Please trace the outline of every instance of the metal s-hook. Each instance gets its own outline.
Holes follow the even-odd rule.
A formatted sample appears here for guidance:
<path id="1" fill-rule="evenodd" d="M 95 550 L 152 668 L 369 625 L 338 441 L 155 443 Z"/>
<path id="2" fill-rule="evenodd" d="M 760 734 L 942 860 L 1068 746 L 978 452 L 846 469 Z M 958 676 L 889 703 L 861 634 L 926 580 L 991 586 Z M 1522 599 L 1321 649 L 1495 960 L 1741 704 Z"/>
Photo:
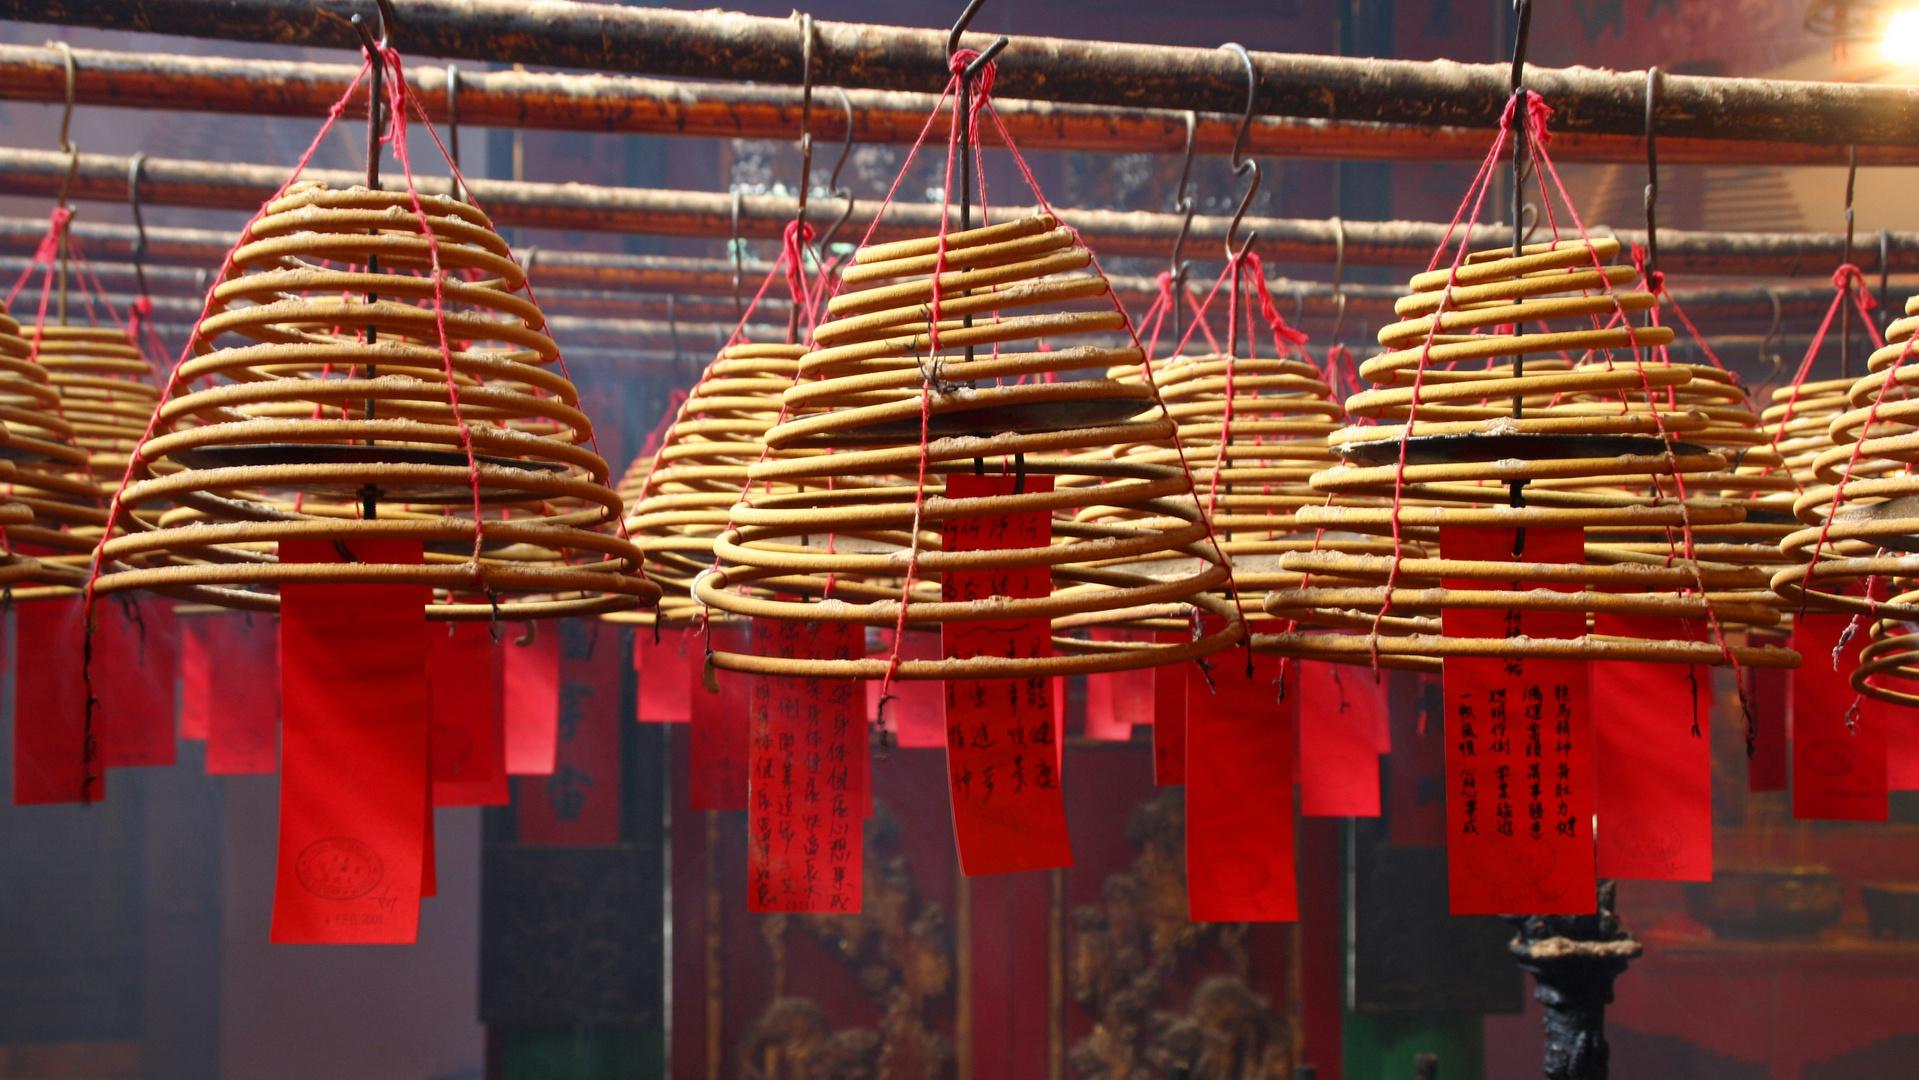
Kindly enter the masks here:
<path id="1" fill-rule="evenodd" d="M 140 184 L 144 163 L 148 155 L 143 151 L 135 154 L 130 160 L 127 179 L 129 211 L 135 228 L 135 237 L 129 254 L 135 273 L 140 296 L 148 296 L 149 290 L 144 273 L 143 260 L 146 254 L 148 244 L 140 202 Z"/>
<path id="2" fill-rule="evenodd" d="M 376 37 L 381 50 L 392 46 L 393 32 L 398 20 L 389 0 L 375 0 L 376 12 L 378 23 Z"/>
<path id="3" fill-rule="evenodd" d="M 1879 233 L 1878 265 L 1880 280 L 1878 292 L 1879 308 L 1879 328 L 1882 334 L 1889 327 L 1892 317 L 1889 293 L 1889 230 L 1881 226 Z"/>
<path id="4" fill-rule="evenodd" d="M 1343 277 L 1347 236 L 1343 218 L 1335 216 L 1332 220 L 1335 227 L 1335 265 L 1332 280 L 1332 296 L 1335 307 L 1335 320 L 1333 329 L 1328 341 L 1329 348 L 1337 347 L 1346 316 L 1347 298 L 1343 291 Z"/>
<path id="5" fill-rule="evenodd" d="M 1852 265 L 1854 257 L 1854 199 L 1857 169 L 1857 145 L 1848 145 L 1848 170 L 1846 184 L 1844 209 L 1846 229 L 1842 265 Z M 1841 307 L 1841 376 L 1851 378 L 1851 325 L 1852 303 L 1843 303 Z M 1852 286 L 1849 281 L 1842 284 L 1843 289 L 1850 290 Z"/>
<path id="6" fill-rule="evenodd" d="M 1197 113 L 1188 109 L 1184 115 L 1186 133 L 1185 137 L 1183 161 L 1173 209 L 1182 215 L 1181 226 L 1174 243 L 1169 265 L 1171 306 L 1172 333 L 1176 346 L 1182 337 L 1182 303 L 1190 262 L 1181 258 L 1183 246 L 1190 233 L 1191 225 L 1197 211 L 1197 203 L 1190 190 L 1190 176 L 1195 156 Z"/>
<path id="7" fill-rule="evenodd" d="M 829 177 L 827 188 L 834 196 L 845 199 L 845 206 L 840 214 L 819 240 L 817 246 L 824 267 L 824 260 L 829 254 L 833 239 L 854 213 L 855 205 L 854 194 L 850 186 L 843 188 L 838 183 L 840 174 L 849 157 L 854 140 L 855 116 L 849 97 L 843 87 L 834 87 L 841 103 L 845 124 L 845 133 L 841 150 Z"/>
<path id="8" fill-rule="evenodd" d="M 1760 390 L 1770 388 L 1781 374 L 1783 355 L 1772 352 L 1772 345 L 1783 325 L 1783 308 L 1781 300 L 1775 289 L 1769 285 L 1762 287 L 1771 304 L 1772 321 L 1760 344 L 1760 359 L 1762 363 L 1770 362 L 1771 370 L 1760 385 Z M 1763 400 L 1756 390 L 1754 400 Z"/>
<path id="9" fill-rule="evenodd" d="M 462 178 L 458 175 L 461 164 L 459 136 L 459 117 L 458 98 L 460 86 L 460 74 L 456 64 L 449 63 L 446 67 L 446 105 L 449 155 L 456 174 L 453 179 L 453 197 L 456 201 L 468 202 L 467 196 Z"/>
<path id="10" fill-rule="evenodd" d="M 949 32 L 946 51 L 948 58 L 958 51 L 960 38 L 983 4 L 985 0 L 970 0 Z"/>
<path id="11" fill-rule="evenodd" d="M 56 49 L 61 53 L 65 76 L 64 106 L 59 132 L 60 149 L 69 155 L 69 167 L 58 193 L 57 205 L 63 208 L 67 205 L 73 184 L 77 176 L 78 150 L 70 136 L 70 127 L 76 101 L 77 83 L 77 65 L 71 46 L 61 39 L 48 42 L 48 48 Z"/>
<path id="12" fill-rule="evenodd" d="M 1656 207 L 1659 190 L 1658 165 L 1655 123 L 1659 89 L 1662 81 L 1660 69 L 1655 65 L 1648 68 L 1645 89 L 1645 136 L 1648 171 L 1648 182 L 1644 190 L 1644 206 L 1647 225 L 1647 272 L 1649 287 L 1652 276 L 1657 273 L 1659 261 Z"/>
<path id="13" fill-rule="evenodd" d="M 1237 177 L 1251 173 L 1251 183 L 1242 198 L 1229 224 L 1224 240 L 1226 258 L 1230 261 L 1237 259 L 1248 250 L 1257 237 L 1257 231 L 1250 231 L 1238 251 L 1234 251 L 1234 238 L 1260 186 L 1261 176 L 1257 162 L 1250 158 L 1241 158 L 1254 115 L 1260 83 L 1258 71 L 1246 49 L 1238 43 L 1228 43 L 1220 47 L 1236 52 L 1245 66 L 1248 86 L 1245 111 L 1234 142 L 1231 158 L 1233 175 Z"/>
<path id="14" fill-rule="evenodd" d="M 681 360 L 683 353 L 676 317 L 675 295 L 669 291 L 666 295 L 666 315 L 670 337 L 673 344 L 672 361 L 676 368 Z"/>
<path id="15" fill-rule="evenodd" d="M 740 224 L 742 192 L 736 183 L 733 187 L 731 200 L 729 246 L 732 264 L 732 293 L 736 316 L 736 323 L 743 322 L 744 316 L 742 293 L 742 246 L 740 236 Z"/>
<path id="16" fill-rule="evenodd" d="M 807 204 L 811 184 L 812 138 L 810 127 L 812 92 L 812 59 L 814 48 L 814 21 L 810 13 L 801 13 L 802 105 L 801 131 L 799 145 L 802 160 L 797 198 L 796 225 L 798 239 L 794 249 L 799 252 L 797 258 L 801 265 L 787 268 L 789 274 L 803 274 Z M 797 340 L 802 306 L 797 298 L 790 309 L 787 328 L 787 340 L 790 345 Z"/>

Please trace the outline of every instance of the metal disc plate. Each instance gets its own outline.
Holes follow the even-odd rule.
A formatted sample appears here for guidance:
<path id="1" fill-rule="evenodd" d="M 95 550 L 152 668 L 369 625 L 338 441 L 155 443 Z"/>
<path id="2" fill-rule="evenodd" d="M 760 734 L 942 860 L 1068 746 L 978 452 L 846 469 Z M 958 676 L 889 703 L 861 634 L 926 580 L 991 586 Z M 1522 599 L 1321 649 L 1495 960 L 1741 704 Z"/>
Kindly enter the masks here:
<path id="1" fill-rule="evenodd" d="M 292 465 L 346 465 L 369 464 L 426 465 L 465 467 L 469 460 L 464 452 L 422 448 L 329 444 L 269 443 L 195 448 L 170 455 L 171 459 L 192 469 L 208 469 Z M 471 490 L 464 485 L 430 484 L 380 485 L 375 498 L 381 502 L 456 504 L 471 501 Z M 343 483 L 305 483 L 274 486 L 319 496 L 357 502 L 363 498 L 364 487 Z M 530 461 L 475 454 L 475 460 L 488 465 L 546 473 L 564 473 L 564 466 L 553 462 Z M 481 499 L 493 502 L 539 499 L 545 496 L 526 490 L 482 483 Z"/>
<path id="2" fill-rule="evenodd" d="M 1419 465 L 1510 460 L 1544 460 L 1663 455 L 1669 449 L 1679 455 L 1705 454 L 1706 449 L 1697 445 L 1645 436 L 1615 435 L 1568 435 L 1548 433 L 1513 433 L 1416 436 L 1406 439 L 1406 463 Z M 1401 440 L 1381 439 L 1341 444 L 1334 448 L 1349 464 L 1373 466 L 1390 465 L 1399 463 Z"/>

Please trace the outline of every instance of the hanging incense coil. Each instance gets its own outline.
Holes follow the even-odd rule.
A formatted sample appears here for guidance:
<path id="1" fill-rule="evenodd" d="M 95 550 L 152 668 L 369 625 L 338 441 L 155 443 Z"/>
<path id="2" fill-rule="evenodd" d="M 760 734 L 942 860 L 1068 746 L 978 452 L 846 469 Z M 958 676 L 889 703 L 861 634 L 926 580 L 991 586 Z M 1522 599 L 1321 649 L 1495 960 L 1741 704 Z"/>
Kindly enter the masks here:
<path id="1" fill-rule="evenodd" d="M 33 520 L 8 527 L 8 541 L 28 552 L 47 572 L 43 584 L 69 584 L 84 581 L 84 567 L 106 524 L 105 494 L 91 470 L 88 451 L 80 445 L 80 425 L 63 414 L 61 391 L 55 387 L 48 368 L 32 359 L 35 351 L 30 332 L 0 310 L 0 418 L 8 427 L 4 453 L 14 466 L 4 488 L 7 498 L 32 510 Z"/>
<path id="2" fill-rule="evenodd" d="M 1919 704 L 1919 694 L 1887 684 L 1886 678 L 1919 679 L 1919 637 L 1910 625 L 1919 619 L 1919 481 L 1910 471 L 1919 460 L 1919 367 L 1907 350 L 1919 317 L 1919 296 L 1907 301 L 1905 315 L 1888 326 L 1885 346 L 1871 354 L 1866 375 L 1846 382 L 1841 408 L 1832 411 L 1824 432 L 1831 445 L 1819 447 L 1817 437 L 1807 437 L 1800 457 L 1812 456 L 1793 510 L 1802 527 L 1781 541 L 1781 550 L 1795 562 L 1774 574 L 1774 588 L 1790 606 L 1864 616 L 1868 633 L 1860 637 L 1860 665 L 1851 676 L 1854 687 L 1872 696 L 1902 704 Z M 1820 402 L 1829 389 L 1820 383 Z"/>
<path id="3" fill-rule="evenodd" d="M 1230 604 L 1208 594 L 1229 581 L 1184 471 L 1176 465 L 1126 459 L 1093 460 L 1089 452 L 1117 445 L 1170 444 L 1175 424 L 1159 410 L 1152 386 L 1108 377 L 1106 369 L 1142 363 L 1138 346 L 1073 343 L 1075 338 L 1126 330 L 1103 276 L 1081 273 L 1093 259 L 1071 230 L 1044 215 L 962 232 L 940 236 L 859 249 L 792 386 L 781 395 L 786 417 L 764 433 L 770 456 L 747 467 L 747 493 L 713 546 L 721 567 L 694 580 L 695 596 L 718 611 L 754 618 L 896 625 L 909 565 L 916 567 L 907 621 L 927 625 L 964 621 L 1048 619 L 1054 628 L 1052 657 L 904 660 L 896 674 L 909 679 L 1045 676 L 1116 670 L 1182 661 L 1226 647 L 1241 634 Z M 1051 516 L 1054 540 L 1049 547 L 947 552 L 940 549 L 942 521 L 1037 512 Z M 941 573 L 1049 566 L 1053 589 L 1043 598 L 942 602 Z M 1175 644 L 1082 641 L 1061 635 L 1070 629 L 1192 612 L 1195 608 L 1219 621 L 1197 640 Z M 717 654 L 718 666 L 757 673 L 876 678 L 887 674 L 887 658 L 825 661 Z M 1020 477 L 1053 476 L 1056 488 L 960 499 L 945 496 L 947 475 L 989 471 Z M 1080 519 L 1092 507 L 1113 507 L 1117 521 Z M 1053 350 L 1009 348 L 1043 339 Z"/>
<path id="4" fill-rule="evenodd" d="M 1326 504 L 1328 497 L 1309 488 L 1311 475 L 1338 462 L 1326 443 L 1327 435 L 1338 429 L 1345 412 L 1315 366 L 1297 357 L 1238 358 L 1215 354 L 1173 357 L 1150 364 L 1151 377 L 1177 426 L 1179 447 L 1140 443 L 1117 447 L 1105 456 L 1185 467 L 1193 475 L 1195 491 L 1232 568 L 1231 591 L 1222 593 L 1248 615 L 1256 646 L 1297 616 L 1283 607 L 1262 610 L 1267 593 L 1298 588 L 1307 577 L 1279 565 L 1285 553 L 1333 550 L 1374 555 L 1391 553 L 1391 541 L 1348 533 L 1327 534 L 1298 524 L 1294 514 L 1302 507 Z M 1119 518 L 1114 508 L 1096 507 L 1080 513 L 1081 521 Z M 1128 381 L 1147 377 L 1140 366 L 1109 371 L 1112 377 Z M 1388 666 L 1427 667 L 1425 662 L 1410 658 L 1390 658 Z M 1318 612 L 1323 628 L 1341 621 L 1341 613 Z M 1170 620 L 1154 620 L 1150 629 L 1174 629 Z M 1361 615 L 1345 617 L 1348 629 L 1359 627 Z"/>
<path id="5" fill-rule="evenodd" d="M 1799 658 L 1788 650 L 1686 639 L 1685 621 L 1776 622 L 1765 592 L 1769 575 L 1759 568 L 1691 562 L 1631 550 L 1646 534 L 1742 523 L 1745 501 L 1677 491 L 1680 477 L 1728 473 L 1729 454 L 1688 440 L 1712 433 L 1716 420 L 1705 403 L 1727 395 L 1709 388 L 1692 401 L 1681 395 L 1697 373 L 1687 366 L 1648 362 L 1635 350 L 1671 341 L 1671 329 L 1622 325 L 1657 302 L 1649 293 L 1612 294 L 1635 276 L 1629 268 L 1602 266 L 1619 248 L 1612 240 L 1580 240 L 1474 253 L 1456 270 L 1419 274 L 1395 308 L 1402 320 L 1378 334 L 1385 351 L 1361 364 L 1360 373 L 1376 386 L 1347 399 L 1348 412 L 1379 424 L 1345 428 L 1330 440 L 1346 463 L 1315 474 L 1311 487 L 1330 496 L 1396 499 L 1398 506 L 1307 506 L 1296 515 L 1301 524 L 1381 535 L 1429 546 L 1419 555 L 1288 554 L 1281 566 L 1315 575 L 1312 583 L 1286 597 L 1293 610 L 1332 609 L 1429 620 L 1448 608 L 1653 616 L 1674 620 L 1672 640 L 1583 636 L 1576 638 L 1452 638 L 1429 632 L 1323 640 L 1318 646 L 1354 655 L 1549 657 L 1792 666 Z M 1477 562 L 1432 556 L 1441 526 L 1580 527 L 1586 537 L 1584 562 Z M 1274 648 L 1296 647 L 1298 635 L 1281 635 Z M 1542 586 L 1515 593 L 1509 586 L 1516 579 Z"/>
<path id="6" fill-rule="evenodd" d="M 689 592 L 693 578 L 713 565 L 713 539 L 723 532 L 747 482 L 747 468 L 766 454 L 764 434 L 779 419 L 782 393 L 794 383 L 806 346 L 740 343 L 725 347 L 692 388 L 654 453 L 636 460 L 621 493 L 629 508 L 627 533 L 646 556 L 646 573 L 666 590 L 656 617 L 670 624 L 690 623 L 702 611 Z"/>
<path id="7" fill-rule="evenodd" d="M 58 413 L 74 427 L 76 443 L 87 452 L 92 476 L 101 483 L 117 486 L 159 400 L 151 366 L 124 330 L 114 327 L 41 326 L 34 358 L 48 372 L 50 384 L 59 396 Z"/>
<path id="8" fill-rule="evenodd" d="M 231 257 L 177 377 L 189 391 L 160 402 L 134 478 L 118 500 L 129 511 L 128 534 L 107 540 L 101 553 L 119 566 L 100 581 L 101 591 L 146 587 L 195 601 L 275 611 L 274 585 L 292 581 L 421 583 L 437 590 L 427 616 L 436 619 L 526 618 L 598 613 L 652 603 L 660 591 L 641 574 L 639 551 L 615 532 L 622 510 L 571 381 L 553 368 L 560 355 L 506 245 L 479 209 L 444 197 L 419 195 L 425 225 L 410 195 L 302 182 L 268 206 Z M 348 540 L 419 539 L 427 545 L 424 565 L 280 563 L 273 547 L 281 540 Z M 139 520 L 138 510 L 171 503 L 156 525 Z M 227 334 L 251 339 L 252 344 L 214 347 Z M 169 564 L 126 568 L 136 558 Z"/>

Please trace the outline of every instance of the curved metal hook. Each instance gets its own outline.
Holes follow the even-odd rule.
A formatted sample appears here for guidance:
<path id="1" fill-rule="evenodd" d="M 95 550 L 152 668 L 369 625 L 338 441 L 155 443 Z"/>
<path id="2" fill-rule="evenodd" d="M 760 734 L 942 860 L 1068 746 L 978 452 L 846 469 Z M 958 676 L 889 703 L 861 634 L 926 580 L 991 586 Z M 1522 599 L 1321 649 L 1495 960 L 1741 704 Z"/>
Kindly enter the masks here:
<path id="1" fill-rule="evenodd" d="M 849 97 L 843 87 L 833 87 L 840 99 L 845 121 L 845 133 L 842 148 L 830 174 L 827 186 L 832 194 L 845 200 L 845 206 L 839 216 L 820 238 L 817 246 L 822 257 L 829 255 L 833 239 L 853 214 L 855 206 L 854 194 L 850 186 L 842 188 L 838 183 L 840 174 L 849 157 L 854 139 L 855 116 Z"/>
<path id="2" fill-rule="evenodd" d="M 1761 342 L 1759 358 L 1762 363 L 1770 362 L 1772 369 L 1754 392 L 1754 400 L 1764 401 L 1763 392 L 1771 387 L 1781 375 L 1783 356 L 1772 351 L 1772 344 L 1782 327 L 1783 317 L 1782 303 L 1778 294 L 1771 286 L 1762 286 L 1772 306 L 1772 322 Z"/>
<path id="3" fill-rule="evenodd" d="M 143 151 L 135 154 L 129 163 L 128 178 L 128 201 L 130 213 L 135 229 L 135 238 L 129 255 L 135 271 L 140 294 L 145 297 L 150 292 L 144 275 L 143 260 L 148 247 L 140 200 L 140 184 L 144 163 L 148 155 Z"/>
<path id="4" fill-rule="evenodd" d="M 1248 85 L 1245 111 L 1234 143 L 1231 157 L 1233 174 L 1240 177 L 1250 173 L 1252 182 L 1243 196 L 1229 224 L 1224 241 L 1226 257 L 1229 261 L 1241 257 L 1257 237 L 1256 231 L 1250 232 L 1238 251 L 1234 251 L 1234 238 L 1260 186 L 1261 175 L 1258 163 L 1250 158 L 1241 158 L 1254 115 L 1260 82 L 1258 72 L 1247 50 L 1239 43 L 1228 43 L 1220 47 L 1236 52 L 1245 66 Z"/>
<path id="5" fill-rule="evenodd" d="M 1332 280 L 1332 296 L 1335 307 L 1335 320 L 1333 329 L 1328 339 L 1328 348 L 1338 345 L 1346 315 L 1347 299 L 1343 291 L 1343 277 L 1347 237 L 1343 218 L 1336 216 L 1332 219 L 1336 229 L 1335 240 L 1336 259 Z"/>
<path id="6" fill-rule="evenodd" d="M 1656 65 L 1648 67 L 1645 91 L 1645 134 L 1648 170 L 1648 182 L 1644 190 L 1644 204 L 1647 227 L 1647 270 L 1649 276 L 1658 270 L 1658 242 L 1656 208 L 1659 190 L 1658 165 L 1655 120 L 1661 77 L 1660 69 Z"/>
<path id="7" fill-rule="evenodd" d="M 947 53 L 949 57 L 959 49 L 959 39 L 984 3 L 984 0 L 971 0 L 961 14 L 949 33 L 947 41 Z"/>
<path id="8" fill-rule="evenodd" d="M 731 198 L 729 243 L 732 266 L 732 293 L 737 322 L 744 320 L 742 292 L 742 262 L 743 256 L 739 225 L 742 206 L 742 191 L 734 184 Z"/>
<path id="9" fill-rule="evenodd" d="M 1182 215 L 1181 226 L 1173 245 L 1169 265 L 1172 301 L 1171 308 L 1172 333 L 1176 344 L 1182 337 L 1181 301 L 1190 262 L 1181 258 L 1183 246 L 1189 235 L 1192 222 L 1196 214 L 1197 204 L 1190 191 L 1190 176 L 1195 155 L 1197 115 L 1193 110 L 1187 110 L 1184 117 L 1186 128 L 1183 162 L 1174 202 L 1174 211 Z"/>
<path id="10" fill-rule="evenodd" d="M 666 315 L 670 337 L 673 344 L 672 361 L 676 368 L 682 357 L 683 351 L 677 323 L 675 303 L 675 295 L 669 291 L 666 295 Z"/>
<path id="11" fill-rule="evenodd" d="M 461 77 L 457 65 L 450 63 L 446 67 L 446 101 L 448 140 L 448 154 L 456 174 L 461 171 L 461 156 L 459 138 L 459 96 Z M 462 175 L 456 175 L 453 181 L 453 197 L 459 202 L 469 202 Z"/>

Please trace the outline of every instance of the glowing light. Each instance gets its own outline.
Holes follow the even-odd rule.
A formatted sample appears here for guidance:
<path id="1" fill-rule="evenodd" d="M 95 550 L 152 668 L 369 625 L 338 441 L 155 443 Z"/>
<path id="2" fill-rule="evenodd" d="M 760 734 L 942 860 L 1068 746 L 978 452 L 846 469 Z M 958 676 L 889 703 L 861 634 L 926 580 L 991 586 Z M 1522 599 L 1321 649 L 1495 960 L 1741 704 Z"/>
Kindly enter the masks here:
<path id="1" fill-rule="evenodd" d="M 1904 7 L 1894 11 L 1886 18 L 1879 45 L 1880 54 L 1885 61 L 1907 64 L 1919 64 L 1919 7 Z"/>

